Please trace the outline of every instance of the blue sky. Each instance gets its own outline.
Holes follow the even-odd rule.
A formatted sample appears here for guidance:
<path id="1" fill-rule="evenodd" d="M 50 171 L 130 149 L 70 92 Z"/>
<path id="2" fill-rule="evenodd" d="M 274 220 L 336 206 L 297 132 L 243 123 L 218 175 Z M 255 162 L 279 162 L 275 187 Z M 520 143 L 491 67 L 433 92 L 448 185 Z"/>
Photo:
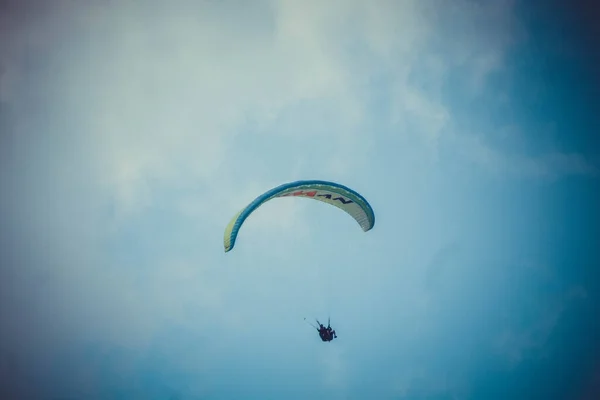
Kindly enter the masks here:
<path id="1" fill-rule="evenodd" d="M 330 399 L 467 399 L 590 398 L 600 390 L 600 350 L 598 346 L 599 187 L 598 88 L 579 15 L 548 6 L 543 11 L 520 1 L 168 1 L 29 1 L 6 3 L 0 13 L 1 41 L 0 122 L 0 373 L 3 396 L 40 399 L 302 399 L 322 395 Z M 223 253 L 223 231 L 231 216 L 257 196 L 275 185 L 299 179 L 330 179 L 355 189 L 368 199 L 377 215 L 375 228 L 365 234 L 343 211 L 303 199 L 279 199 L 262 206 L 245 222 L 233 252 Z M 302 318 L 326 319 L 329 314 L 340 338 L 324 344 Z"/>

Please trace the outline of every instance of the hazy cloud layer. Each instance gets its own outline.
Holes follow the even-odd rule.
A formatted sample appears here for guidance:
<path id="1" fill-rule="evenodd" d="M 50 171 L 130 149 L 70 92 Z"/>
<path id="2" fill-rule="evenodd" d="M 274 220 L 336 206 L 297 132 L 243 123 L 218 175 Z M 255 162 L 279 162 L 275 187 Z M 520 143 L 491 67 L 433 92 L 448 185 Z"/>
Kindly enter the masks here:
<path id="1" fill-rule="evenodd" d="M 466 398 L 490 390 L 482 371 L 517 371 L 529 362 L 556 361 L 549 345 L 564 318 L 596 301 L 583 273 L 567 275 L 561 269 L 576 264 L 564 232 L 589 236 L 585 220 L 576 226 L 561 198 L 576 200 L 580 210 L 591 208 L 590 196 L 566 188 L 571 179 L 597 186 L 598 164 L 584 151 L 543 136 L 517 109 L 515 50 L 533 41 L 513 2 L 281 1 L 108 1 L 78 2 L 54 1 L 3 2 L 0 14 L 0 136 L 1 233 L 0 240 L 0 382 L 7 396 L 98 398 L 305 398 L 318 390 L 335 398 Z M 282 182 L 305 178 L 332 179 L 357 189 L 369 199 L 377 215 L 376 229 L 365 234 L 343 212 L 299 199 L 277 200 L 257 210 L 245 223 L 234 252 L 223 254 L 222 233 L 231 216 L 260 193 Z M 337 343 L 322 344 L 301 318 L 331 314 L 341 337 Z M 552 128 L 555 115 L 540 116 L 535 126 Z"/>

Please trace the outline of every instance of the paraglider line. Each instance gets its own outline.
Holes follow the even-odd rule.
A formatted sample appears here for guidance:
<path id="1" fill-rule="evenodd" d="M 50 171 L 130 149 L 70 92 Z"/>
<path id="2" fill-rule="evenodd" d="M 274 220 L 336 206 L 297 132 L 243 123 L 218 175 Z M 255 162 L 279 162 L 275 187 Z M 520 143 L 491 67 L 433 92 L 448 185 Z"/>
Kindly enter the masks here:
<path id="1" fill-rule="evenodd" d="M 312 327 L 316 329 L 317 331 L 318 329 L 315 325 L 311 323 L 305 318 L 304 317 L 304 321 Z"/>

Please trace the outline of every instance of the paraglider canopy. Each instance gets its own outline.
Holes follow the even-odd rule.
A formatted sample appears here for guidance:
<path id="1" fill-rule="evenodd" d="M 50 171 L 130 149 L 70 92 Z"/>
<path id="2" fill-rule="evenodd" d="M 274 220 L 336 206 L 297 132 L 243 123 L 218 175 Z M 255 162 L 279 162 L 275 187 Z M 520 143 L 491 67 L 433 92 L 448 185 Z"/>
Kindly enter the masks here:
<path id="1" fill-rule="evenodd" d="M 250 214 L 263 204 L 271 199 L 285 197 L 300 197 L 320 201 L 337 207 L 344 211 L 357 221 L 359 225 L 365 232 L 370 230 L 374 227 L 375 219 L 374 212 L 367 200 L 357 192 L 347 187 L 337 183 L 318 180 L 305 180 L 287 183 L 274 188 L 262 194 L 247 206 L 235 215 L 225 229 L 224 240 L 224 246 L 225 252 L 229 252 L 234 246 L 239 230 L 246 219 Z"/>

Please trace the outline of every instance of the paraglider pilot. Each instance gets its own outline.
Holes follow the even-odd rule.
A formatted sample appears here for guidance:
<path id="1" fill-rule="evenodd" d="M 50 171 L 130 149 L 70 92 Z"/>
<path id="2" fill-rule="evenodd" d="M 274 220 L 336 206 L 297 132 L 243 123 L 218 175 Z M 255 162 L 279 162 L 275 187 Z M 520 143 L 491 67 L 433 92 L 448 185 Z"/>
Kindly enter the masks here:
<path id="1" fill-rule="evenodd" d="M 319 323 L 319 327 L 318 329 L 319 335 L 322 341 L 326 342 L 330 342 L 331 341 L 335 338 L 337 338 L 336 332 L 331 327 L 329 322 L 328 321 L 328 326 L 326 327 L 317 320 L 318 325 Z"/>

